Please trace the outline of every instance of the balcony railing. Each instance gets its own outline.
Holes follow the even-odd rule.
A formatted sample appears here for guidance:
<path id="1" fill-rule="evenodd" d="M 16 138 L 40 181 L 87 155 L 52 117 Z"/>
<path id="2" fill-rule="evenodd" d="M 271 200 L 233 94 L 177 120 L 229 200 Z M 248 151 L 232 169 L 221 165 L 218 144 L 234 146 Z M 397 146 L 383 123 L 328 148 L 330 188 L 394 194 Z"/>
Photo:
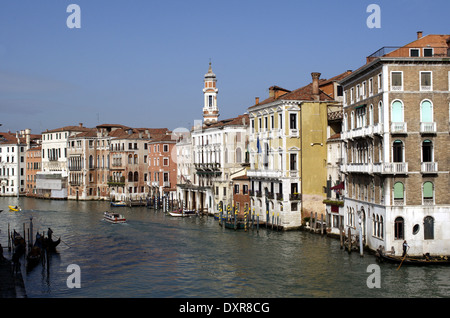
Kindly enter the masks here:
<path id="1" fill-rule="evenodd" d="M 436 122 L 421 122 L 420 125 L 420 133 L 425 133 L 423 134 L 429 133 L 427 134 L 432 134 L 436 133 Z"/>
<path id="2" fill-rule="evenodd" d="M 385 174 L 404 174 L 408 172 L 408 163 L 406 162 L 394 162 L 390 163 L 383 163 L 382 166 L 382 170 L 381 172 Z"/>
<path id="3" fill-rule="evenodd" d="M 421 172 L 424 173 L 437 173 L 438 171 L 438 163 L 436 162 L 422 162 L 421 165 Z"/>
<path id="4" fill-rule="evenodd" d="M 392 122 L 391 125 L 391 133 L 394 134 L 402 134 L 407 133 L 407 123 L 405 122 Z"/>

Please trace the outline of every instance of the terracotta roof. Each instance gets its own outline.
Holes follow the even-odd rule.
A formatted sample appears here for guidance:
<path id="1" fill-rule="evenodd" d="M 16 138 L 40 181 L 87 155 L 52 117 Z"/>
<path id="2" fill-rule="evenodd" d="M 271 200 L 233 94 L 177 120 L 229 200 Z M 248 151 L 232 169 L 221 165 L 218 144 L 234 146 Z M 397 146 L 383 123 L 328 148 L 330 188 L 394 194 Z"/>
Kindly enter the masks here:
<path id="1" fill-rule="evenodd" d="M 227 119 L 212 123 L 204 124 L 203 127 L 204 129 L 209 128 L 218 128 L 227 126 L 240 125 L 244 125 L 242 124 L 248 125 L 249 123 L 249 118 L 248 114 L 244 114 L 238 116 L 234 118 Z"/>
<path id="2" fill-rule="evenodd" d="M 80 131 L 80 132 L 84 131 L 88 131 L 92 128 L 83 127 L 81 123 L 77 126 L 65 126 L 60 128 L 52 129 L 48 129 L 41 133 L 63 132 L 61 131 Z"/>
<path id="3" fill-rule="evenodd" d="M 311 101 L 315 100 L 315 96 L 312 93 L 312 82 L 310 84 L 295 90 L 289 92 L 277 98 L 275 97 L 270 97 L 259 103 L 248 108 L 250 109 L 262 105 L 277 101 L 286 100 L 294 100 Z M 331 101 L 334 99 L 319 89 L 319 93 L 320 101 Z M 319 82 L 319 87 L 325 80 L 321 79 Z"/>

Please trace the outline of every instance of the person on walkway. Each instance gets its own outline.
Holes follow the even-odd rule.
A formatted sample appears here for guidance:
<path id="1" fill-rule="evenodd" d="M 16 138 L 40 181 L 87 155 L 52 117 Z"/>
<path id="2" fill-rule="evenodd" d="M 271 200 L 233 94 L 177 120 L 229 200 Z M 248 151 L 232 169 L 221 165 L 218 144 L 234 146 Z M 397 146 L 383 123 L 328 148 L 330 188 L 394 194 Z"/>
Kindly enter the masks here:
<path id="1" fill-rule="evenodd" d="M 403 252 L 402 257 L 404 257 L 406 255 L 408 247 L 409 247 L 406 240 L 404 240 L 403 245 Z"/>

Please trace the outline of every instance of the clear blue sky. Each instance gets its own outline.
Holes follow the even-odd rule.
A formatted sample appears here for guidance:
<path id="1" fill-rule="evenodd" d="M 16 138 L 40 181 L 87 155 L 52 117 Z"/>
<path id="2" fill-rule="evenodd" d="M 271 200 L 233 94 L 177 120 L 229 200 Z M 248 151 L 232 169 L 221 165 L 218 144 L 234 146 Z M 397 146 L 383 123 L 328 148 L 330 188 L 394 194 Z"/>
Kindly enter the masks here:
<path id="1" fill-rule="evenodd" d="M 415 40 L 417 31 L 421 30 L 425 34 L 449 34 L 450 0 L 420 2 L 416 0 L 366 1 L 238 0 L 186 0 L 182 1 L 120 0 L 18 0 L 12 1 L 0 0 L 0 115 L 1 131 L 15 131 L 31 127 L 33 133 L 83 122 L 88 127 L 106 123 L 116 123 L 137 127 L 189 128 L 197 119 L 201 119 L 203 103 L 203 76 L 207 71 L 210 58 L 218 79 L 220 119 L 230 118 L 244 113 L 254 102 L 254 97 L 267 98 L 269 86 L 277 85 L 291 90 L 309 84 L 312 72 L 322 72 L 322 78 L 329 78 L 350 69 L 354 70 L 365 63 L 365 57 L 383 46 L 400 46 Z M 66 24 L 67 6 L 73 2 L 81 7 L 81 29 L 69 29 Z M 366 26 L 367 6 L 373 2 L 381 7 L 381 29 L 371 29 Z"/>

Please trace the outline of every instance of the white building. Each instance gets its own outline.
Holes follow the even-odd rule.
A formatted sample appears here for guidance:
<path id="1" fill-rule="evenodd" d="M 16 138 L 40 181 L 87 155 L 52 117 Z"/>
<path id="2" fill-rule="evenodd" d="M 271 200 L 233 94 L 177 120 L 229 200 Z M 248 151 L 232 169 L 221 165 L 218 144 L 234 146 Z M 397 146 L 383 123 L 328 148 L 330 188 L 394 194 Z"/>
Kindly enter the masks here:
<path id="1" fill-rule="evenodd" d="M 25 157 L 26 151 L 30 148 L 31 138 L 32 138 L 30 129 L 28 129 L 15 133 L 5 132 L 7 133 L 0 133 L 0 196 L 16 196 L 24 194 L 26 185 L 26 162 Z"/>
<path id="2" fill-rule="evenodd" d="M 36 188 L 38 196 L 48 198 L 67 199 L 68 195 L 67 188 L 67 181 L 69 172 L 68 165 L 68 157 L 67 150 L 69 137 L 78 133 L 91 130 L 89 128 L 83 127 L 81 123 L 77 126 L 68 126 L 42 132 L 42 171 L 37 173 L 36 180 Z"/>
<path id="3" fill-rule="evenodd" d="M 208 72 L 205 76 L 203 94 L 204 92 L 203 123 L 198 122 L 191 132 L 191 136 L 182 139 L 176 144 L 182 161 L 178 162 L 179 174 L 177 187 L 178 199 L 186 208 L 212 214 L 218 212 L 220 205 L 224 206 L 233 202 L 231 176 L 246 169 L 241 165 L 245 162 L 248 139 L 247 141 L 248 115 L 242 115 L 234 118 L 218 121 L 219 109 L 217 105 L 217 96 L 216 77 L 211 68 L 210 63 Z M 186 162 L 191 159 L 191 163 Z"/>

